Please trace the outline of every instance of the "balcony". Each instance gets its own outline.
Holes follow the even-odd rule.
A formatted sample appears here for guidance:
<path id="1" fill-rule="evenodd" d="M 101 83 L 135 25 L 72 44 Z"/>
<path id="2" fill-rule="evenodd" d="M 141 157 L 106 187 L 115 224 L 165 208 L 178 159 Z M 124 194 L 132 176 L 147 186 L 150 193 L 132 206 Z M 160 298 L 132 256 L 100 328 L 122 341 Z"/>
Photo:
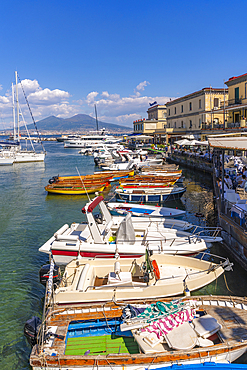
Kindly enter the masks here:
<path id="1" fill-rule="evenodd" d="M 240 98 L 237 98 L 233 99 L 228 99 L 228 106 L 242 104 L 243 100 L 247 100 L 245 99 Z"/>

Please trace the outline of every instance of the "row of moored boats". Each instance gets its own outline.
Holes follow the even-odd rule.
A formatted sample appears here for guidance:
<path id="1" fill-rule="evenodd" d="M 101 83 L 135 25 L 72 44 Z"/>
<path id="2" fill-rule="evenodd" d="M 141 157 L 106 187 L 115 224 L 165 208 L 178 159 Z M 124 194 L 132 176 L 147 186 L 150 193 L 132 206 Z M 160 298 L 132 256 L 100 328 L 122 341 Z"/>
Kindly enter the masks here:
<path id="1" fill-rule="evenodd" d="M 227 271 L 233 269 L 229 260 L 208 253 L 208 248 L 212 243 L 221 241 L 218 228 L 201 228 L 181 219 L 185 212 L 177 209 L 145 204 L 150 198 L 123 198 L 124 194 L 149 196 L 155 190 L 159 194 L 165 194 L 165 189 L 178 188 L 177 181 L 181 181 L 182 172 L 176 168 L 163 165 L 143 166 L 140 172 L 128 170 L 114 172 L 110 170 L 86 176 L 53 177 L 46 189 L 84 186 L 85 193 L 94 186 L 94 193 L 100 190 L 100 180 L 104 184 L 120 183 L 115 192 L 117 202 L 105 202 L 103 196 L 96 194 L 82 209 L 84 222 L 63 225 L 38 250 L 49 255 L 50 263 L 40 269 L 40 282 L 46 287 L 43 318 L 34 317 L 25 324 L 24 332 L 32 347 L 30 362 L 33 369 L 83 369 L 116 370 L 158 369 L 183 365 L 193 369 L 196 365 L 206 368 L 208 361 L 221 368 L 234 361 L 247 351 L 247 304 L 243 298 L 222 296 L 191 296 L 190 293 L 210 284 Z"/>

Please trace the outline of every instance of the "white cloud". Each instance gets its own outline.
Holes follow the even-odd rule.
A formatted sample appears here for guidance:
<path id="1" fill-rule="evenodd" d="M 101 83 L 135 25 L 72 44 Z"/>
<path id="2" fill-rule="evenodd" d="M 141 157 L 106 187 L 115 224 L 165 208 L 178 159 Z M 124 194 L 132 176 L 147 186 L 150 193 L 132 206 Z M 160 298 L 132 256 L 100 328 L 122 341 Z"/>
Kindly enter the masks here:
<path id="1" fill-rule="evenodd" d="M 70 95 L 68 92 L 56 89 L 55 90 L 51 90 L 47 88 L 43 89 L 45 90 L 39 90 L 35 92 L 30 94 L 28 97 L 29 102 L 35 104 L 40 104 L 51 105 L 56 104 L 70 97 Z"/>
<path id="2" fill-rule="evenodd" d="M 137 90 L 140 91 L 138 90 L 144 91 L 145 87 L 146 86 L 151 83 L 147 82 L 149 81 L 144 81 L 140 83 L 136 86 L 136 90 Z"/>
<path id="3" fill-rule="evenodd" d="M 69 92 L 63 90 L 57 89 L 52 90 L 48 88 L 42 88 L 36 80 L 25 79 L 21 81 L 24 90 L 31 107 L 33 115 L 36 121 L 43 119 L 52 115 L 64 118 L 67 118 L 80 113 L 93 114 L 94 110 L 93 108 L 95 103 L 97 104 L 98 119 L 109 123 L 113 123 L 131 126 L 135 120 L 142 118 L 147 118 L 147 110 L 151 102 L 155 101 L 159 104 L 164 104 L 171 99 L 165 96 L 152 96 L 142 95 L 146 86 L 151 84 L 147 81 L 140 82 L 133 90 L 135 92 L 127 96 L 122 96 L 118 93 L 111 93 L 105 90 L 101 92 L 93 91 L 88 93 L 86 97 L 78 100 L 72 100 Z M 2 120 L 12 122 L 12 96 L 10 90 L 4 95 L 0 95 L 0 109 Z M 27 123 L 31 123 L 30 114 L 19 84 L 19 101 L 25 119 Z"/>

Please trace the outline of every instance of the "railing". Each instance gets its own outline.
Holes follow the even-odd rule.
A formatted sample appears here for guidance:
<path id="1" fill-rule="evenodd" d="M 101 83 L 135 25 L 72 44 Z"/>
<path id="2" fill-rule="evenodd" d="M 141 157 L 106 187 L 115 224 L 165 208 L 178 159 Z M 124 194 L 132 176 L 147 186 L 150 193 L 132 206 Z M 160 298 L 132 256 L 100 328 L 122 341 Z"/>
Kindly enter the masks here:
<path id="1" fill-rule="evenodd" d="M 221 213 L 227 217 L 233 222 L 242 228 L 244 232 L 247 232 L 247 211 L 244 210 L 234 203 L 224 198 L 222 200 L 222 195 L 221 191 L 217 185 L 217 183 L 215 183 L 215 189 L 216 197 L 219 200 Z M 245 194 L 247 199 L 247 193 L 245 193 L 244 188 L 240 190 Z M 218 172 L 215 168 L 215 174 L 219 173 Z M 239 205 L 241 204 L 240 202 Z"/>
<path id="2" fill-rule="evenodd" d="M 243 99 L 244 100 L 246 99 L 239 98 L 235 98 L 233 99 L 228 100 L 228 106 L 233 105 L 241 104 Z"/>

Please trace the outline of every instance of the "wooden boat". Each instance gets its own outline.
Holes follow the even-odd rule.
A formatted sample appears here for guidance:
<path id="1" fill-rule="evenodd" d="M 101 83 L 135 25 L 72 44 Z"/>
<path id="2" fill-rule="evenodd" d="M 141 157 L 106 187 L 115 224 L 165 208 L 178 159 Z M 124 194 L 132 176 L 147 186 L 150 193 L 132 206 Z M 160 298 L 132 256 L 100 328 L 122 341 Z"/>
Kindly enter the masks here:
<path id="1" fill-rule="evenodd" d="M 155 188 L 155 189 L 171 187 L 172 186 L 175 184 L 175 181 L 163 182 L 155 182 L 157 181 L 152 182 L 141 181 L 137 182 L 122 182 L 120 186 L 122 187 L 120 188 L 127 189 L 146 188 L 150 189 Z"/>
<path id="2" fill-rule="evenodd" d="M 116 212 L 120 214 L 127 214 L 127 212 L 131 213 L 131 215 L 141 217 L 158 217 L 173 218 L 177 218 L 181 217 L 186 214 L 186 211 L 181 210 L 176 208 L 177 209 L 167 207 L 153 206 L 141 204 L 132 204 L 115 202 L 108 202 L 107 205 L 108 209 L 109 209 Z M 176 224 L 174 220 L 169 221 L 174 224 Z M 184 221 L 179 221 L 182 222 L 184 225 Z"/>
<path id="3" fill-rule="evenodd" d="M 149 175 L 145 175 L 139 174 L 130 178 L 120 179 L 119 182 L 120 184 L 125 183 L 151 182 L 156 183 L 161 183 L 159 182 L 167 183 L 171 182 L 175 183 L 180 177 L 181 176 L 166 176 L 168 177 L 160 176 L 156 176 L 155 174 Z"/>
<path id="4" fill-rule="evenodd" d="M 56 186 L 53 184 L 51 184 L 45 187 L 45 189 L 48 193 L 66 195 L 78 195 L 91 194 L 96 192 L 100 192 L 104 190 L 106 186 L 109 186 L 109 183 L 101 183 L 97 185 L 87 186 L 89 185 L 72 185 Z"/>
<path id="5" fill-rule="evenodd" d="M 222 274 L 232 266 L 227 259 L 223 262 L 215 263 L 201 259 L 176 255 L 160 254 L 152 254 L 151 256 L 147 253 L 140 258 L 101 258 L 87 259 L 81 258 L 73 260 L 65 267 L 62 281 L 56 289 L 54 295 L 54 303 L 59 305 L 64 304 L 83 304 L 97 302 L 120 301 L 127 301 L 160 298 L 179 295 L 187 290 L 190 292 L 197 290 L 209 284 L 218 278 Z"/>
<path id="6" fill-rule="evenodd" d="M 157 166 L 143 166 L 141 169 L 142 172 L 149 171 L 147 172 L 152 171 L 157 171 L 161 170 L 162 172 L 162 170 L 166 171 L 177 170 L 179 169 L 179 167 L 178 165 L 165 163 L 166 164 L 164 164 Z"/>
<path id="7" fill-rule="evenodd" d="M 116 200 L 123 201 L 138 203 L 142 202 L 159 203 L 170 200 L 180 199 L 183 194 L 187 188 L 174 186 L 161 189 L 157 188 L 149 189 L 140 187 L 137 189 L 125 189 L 120 186 L 115 189 Z"/>
<path id="8" fill-rule="evenodd" d="M 134 175 L 134 171 L 130 171 L 115 171 L 93 172 L 95 173 L 91 175 L 75 176 L 56 176 L 52 177 L 49 181 L 49 183 L 53 183 L 59 181 L 67 181 L 76 180 L 81 181 L 81 178 L 84 182 L 84 180 L 101 179 L 105 178 L 117 180 L 121 178 L 128 177 L 130 177 Z"/>
<path id="9" fill-rule="evenodd" d="M 122 257 L 128 257 L 137 258 L 145 254 L 146 248 L 155 253 L 183 254 L 181 255 L 194 254 L 203 251 L 207 248 L 207 244 L 219 240 L 216 236 L 202 236 L 202 233 L 197 234 L 187 233 L 177 229 L 173 226 L 177 223 L 174 221 L 170 228 L 164 220 L 155 218 L 132 218 L 129 213 L 126 217 L 116 217 L 111 215 L 104 202 L 101 196 L 89 202 L 82 210 L 85 214 L 87 218 L 87 222 L 79 223 L 65 224 L 46 242 L 39 249 L 39 251 L 52 255 L 57 264 L 66 264 L 78 256 L 83 257 L 92 258 L 96 256 L 105 257 L 114 257 L 116 252 Z M 91 214 L 97 205 L 101 212 L 100 216 Z"/>
<path id="10" fill-rule="evenodd" d="M 228 296 L 195 296 L 191 297 L 185 297 L 178 301 L 170 300 L 162 300 L 159 305 L 156 301 L 133 302 L 132 309 L 149 309 L 148 304 L 152 303 L 161 309 L 166 306 L 171 307 L 179 303 L 195 314 L 189 324 L 186 320 L 167 334 L 163 334 L 157 344 L 153 346 L 155 336 L 147 335 L 146 342 L 143 329 L 132 329 L 129 333 L 120 329 L 123 324 L 123 315 L 126 311 L 126 306 L 117 305 L 112 302 L 103 305 L 99 304 L 79 305 L 72 308 L 68 306 L 51 308 L 47 310 L 43 318 L 43 325 L 39 327 L 38 343 L 32 349 L 30 356 L 30 364 L 33 370 L 47 369 L 52 370 L 62 369 L 93 370 L 97 366 L 97 370 L 138 370 L 143 369 L 157 370 L 184 370 L 188 369 L 197 370 L 223 370 L 232 369 L 240 370 L 239 364 L 232 364 L 229 368 L 227 364 L 236 360 L 247 351 L 247 303 L 245 298 Z M 160 320 L 165 322 L 171 315 L 168 310 Z M 33 328 L 34 334 L 37 339 L 37 329 Z M 30 338 L 28 331 L 26 329 L 26 336 Z M 30 339 L 30 343 L 36 343 Z M 204 328 L 199 324 L 203 323 Z"/>

